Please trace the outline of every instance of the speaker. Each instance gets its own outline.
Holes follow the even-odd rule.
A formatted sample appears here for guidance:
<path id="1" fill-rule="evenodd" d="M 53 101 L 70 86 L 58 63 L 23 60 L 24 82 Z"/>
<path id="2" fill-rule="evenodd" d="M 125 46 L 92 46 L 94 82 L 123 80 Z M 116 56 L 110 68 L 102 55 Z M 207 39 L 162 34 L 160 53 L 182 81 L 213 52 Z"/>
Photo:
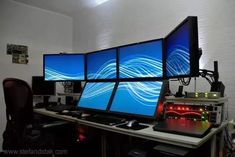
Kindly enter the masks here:
<path id="1" fill-rule="evenodd" d="M 220 81 L 216 82 L 212 82 L 211 86 L 211 90 L 209 91 L 214 92 L 220 92 L 222 98 L 223 96 L 224 98 L 224 92 L 225 88 L 224 84 Z"/>
<path id="2" fill-rule="evenodd" d="M 73 82 L 73 93 L 81 93 L 82 90 L 81 81 L 77 81 Z"/>

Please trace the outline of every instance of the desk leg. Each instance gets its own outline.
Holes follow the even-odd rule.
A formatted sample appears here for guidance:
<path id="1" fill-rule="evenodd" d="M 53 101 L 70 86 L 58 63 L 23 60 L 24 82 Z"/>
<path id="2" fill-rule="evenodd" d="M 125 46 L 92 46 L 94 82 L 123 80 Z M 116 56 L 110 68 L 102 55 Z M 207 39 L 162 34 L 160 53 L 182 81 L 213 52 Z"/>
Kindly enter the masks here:
<path id="1" fill-rule="evenodd" d="M 216 135 L 214 135 L 211 140 L 211 157 L 216 157 Z"/>
<path id="2" fill-rule="evenodd" d="M 222 133 L 221 131 L 220 139 L 219 152 L 219 157 L 223 157 L 224 155 L 224 138 L 225 130 L 223 129 Z"/>
<path id="3" fill-rule="evenodd" d="M 107 157 L 107 148 L 106 150 L 107 144 L 106 136 L 105 132 L 102 132 L 101 139 L 101 157 Z"/>

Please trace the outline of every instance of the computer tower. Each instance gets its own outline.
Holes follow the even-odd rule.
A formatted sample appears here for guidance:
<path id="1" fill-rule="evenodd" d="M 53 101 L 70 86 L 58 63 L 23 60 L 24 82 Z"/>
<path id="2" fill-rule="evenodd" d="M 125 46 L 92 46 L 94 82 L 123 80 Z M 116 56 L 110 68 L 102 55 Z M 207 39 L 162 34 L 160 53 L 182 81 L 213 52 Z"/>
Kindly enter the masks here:
<path id="1" fill-rule="evenodd" d="M 81 81 L 77 81 L 73 82 L 73 93 L 80 93 L 82 90 Z"/>
<path id="2" fill-rule="evenodd" d="M 192 154 L 191 154 L 189 149 L 187 148 L 185 148 L 177 146 L 165 144 L 160 144 L 158 145 L 153 148 L 155 152 L 155 154 L 159 157 L 192 157 Z"/>

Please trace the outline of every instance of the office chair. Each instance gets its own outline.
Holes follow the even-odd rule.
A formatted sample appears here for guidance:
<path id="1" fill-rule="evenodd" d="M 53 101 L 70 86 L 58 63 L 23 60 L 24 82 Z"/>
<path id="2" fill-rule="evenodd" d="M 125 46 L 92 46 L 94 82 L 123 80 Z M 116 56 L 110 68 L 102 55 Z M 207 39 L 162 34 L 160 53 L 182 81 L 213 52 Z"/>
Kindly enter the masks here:
<path id="1" fill-rule="evenodd" d="M 15 78 L 8 78 L 3 81 L 3 88 L 6 107 L 6 113 L 7 123 L 6 128 L 3 134 L 3 144 L 2 146 L 3 150 L 7 150 L 12 149 L 16 150 L 20 149 L 37 148 L 42 148 L 44 144 L 45 146 L 50 147 L 53 145 L 53 141 L 48 141 L 50 138 L 42 136 L 41 132 L 38 128 L 34 129 L 33 122 L 34 117 L 33 114 L 33 95 L 30 86 L 25 81 Z"/>

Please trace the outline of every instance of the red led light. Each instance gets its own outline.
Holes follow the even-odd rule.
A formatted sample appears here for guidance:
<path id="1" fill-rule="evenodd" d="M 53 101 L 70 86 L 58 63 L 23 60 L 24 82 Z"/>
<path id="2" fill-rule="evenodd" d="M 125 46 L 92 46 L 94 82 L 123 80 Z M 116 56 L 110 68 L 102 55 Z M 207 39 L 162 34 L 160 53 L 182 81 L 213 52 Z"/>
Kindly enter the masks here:
<path id="1" fill-rule="evenodd" d="M 182 110 L 185 110 L 184 106 L 183 108 L 182 106 Z"/>
<path id="2" fill-rule="evenodd" d="M 187 107 L 186 110 L 189 110 L 189 107 Z"/>
<path id="3" fill-rule="evenodd" d="M 173 108 L 171 105 L 170 109 L 172 110 Z"/>
<path id="4" fill-rule="evenodd" d="M 181 110 L 181 108 L 179 107 L 176 109 Z"/>

